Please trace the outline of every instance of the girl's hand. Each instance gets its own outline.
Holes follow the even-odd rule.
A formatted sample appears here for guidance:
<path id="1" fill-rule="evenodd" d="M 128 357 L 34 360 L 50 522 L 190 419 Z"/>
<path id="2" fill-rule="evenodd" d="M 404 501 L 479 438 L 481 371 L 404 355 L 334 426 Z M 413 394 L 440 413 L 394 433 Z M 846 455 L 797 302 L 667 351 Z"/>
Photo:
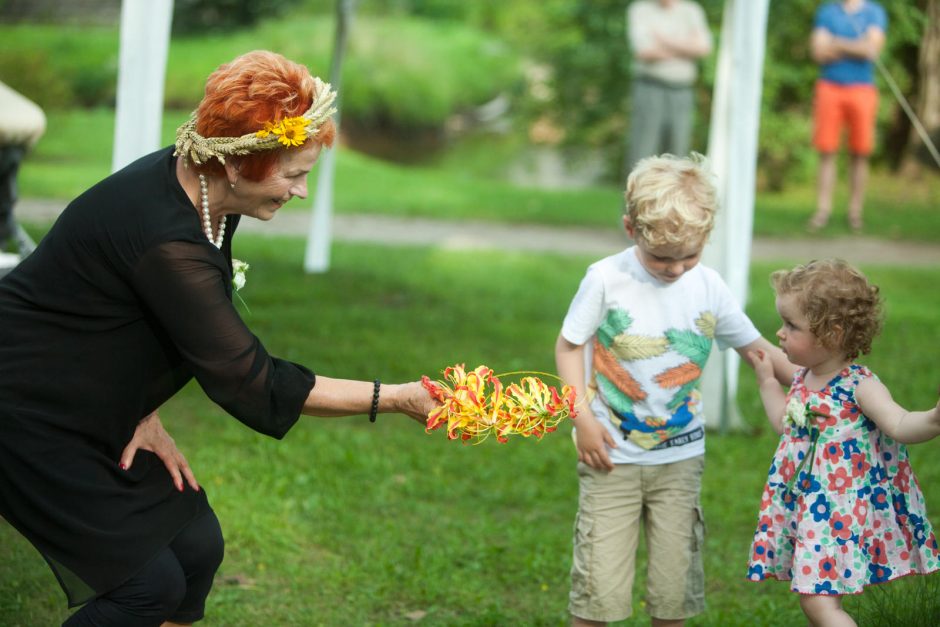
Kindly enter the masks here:
<path id="1" fill-rule="evenodd" d="M 757 377 L 758 385 L 767 379 L 774 379 L 774 366 L 772 361 L 769 356 L 762 350 L 756 350 L 747 352 L 747 357 L 754 369 Z"/>
<path id="2" fill-rule="evenodd" d="M 614 465 L 610 459 L 608 448 L 616 448 L 616 443 L 606 428 L 588 411 L 583 411 L 577 418 L 575 431 L 576 435 L 576 445 L 578 453 L 578 460 L 597 470 L 610 471 L 614 469 Z"/>
<path id="3" fill-rule="evenodd" d="M 122 453 L 120 463 L 120 467 L 124 470 L 130 469 L 135 455 L 138 449 L 149 451 L 157 455 L 163 462 L 170 475 L 177 490 L 182 492 L 184 488 L 183 479 L 195 492 L 200 489 L 186 459 L 176 446 L 175 442 L 165 430 L 155 411 L 140 421 L 131 440 Z"/>

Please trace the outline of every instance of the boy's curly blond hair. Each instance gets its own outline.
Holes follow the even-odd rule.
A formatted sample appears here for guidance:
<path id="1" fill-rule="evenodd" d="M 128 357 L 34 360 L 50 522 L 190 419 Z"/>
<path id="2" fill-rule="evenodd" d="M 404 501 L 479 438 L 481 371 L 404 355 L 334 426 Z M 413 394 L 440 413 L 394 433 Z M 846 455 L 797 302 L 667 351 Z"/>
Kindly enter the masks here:
<path id="1" fill-rule="evenodd" d="M 816 260 L 789 270 L 779 270 L 771 274 L 771 282 L 778 295 L 796 295 L 798 305 L 809 322 L 810 330 L 825 348 L 832 350 L 841 350 L 847 359 L 853 359 L 870 351 L 873 338 L 881 332 L 883 321 L 883 306 L 878 287 L 869 283 L 868 279 L 858 270 L 839 258 L 827 260 Z"/>
<path id="2" fill-rule="evenodd" d="M 704 244 L 714 225 L 714 219 L 717 208 L 717 190 L 705 157 L 696 153 L 687 158 L 667 154 L 641 159 L 628 176 L 625 193 L 626 211 L 635 230 L 635 236 L 653 247 L 676 244 L 699 240 Z"/>

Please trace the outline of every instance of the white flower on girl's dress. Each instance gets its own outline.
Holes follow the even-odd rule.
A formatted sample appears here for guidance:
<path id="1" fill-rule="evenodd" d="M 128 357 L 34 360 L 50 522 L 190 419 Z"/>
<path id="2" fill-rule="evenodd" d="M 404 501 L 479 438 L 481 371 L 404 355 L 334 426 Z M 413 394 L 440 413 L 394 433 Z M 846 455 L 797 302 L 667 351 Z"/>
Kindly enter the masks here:
<path id="1" fill-rule="evenodd" d="M 795 395 L 790 398 L 785 410 L 784 422 L 789 422 L 799 427 L 806 427 L 808 417 L 806 404 L 799 396 Z"/>
<path id="2" fill-rule="evenodd" d="M 237 291 L 244 287 L 246 283 L 246 274 L 251 265 L 243 261 L 232 258 L 232 269 L 233 275 L 232 282 L 233 288 Z"/>

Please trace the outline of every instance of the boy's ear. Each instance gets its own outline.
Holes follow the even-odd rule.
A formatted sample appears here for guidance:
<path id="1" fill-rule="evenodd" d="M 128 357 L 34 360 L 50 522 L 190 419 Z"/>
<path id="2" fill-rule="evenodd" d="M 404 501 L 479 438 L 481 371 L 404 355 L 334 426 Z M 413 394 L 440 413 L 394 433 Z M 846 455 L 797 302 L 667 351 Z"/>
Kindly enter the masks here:
<path id="1" fill-rule="evenodd" d="M 630 216 L 625 214 L 622 218 L 624 227 L 627 233 L 631 239 L 635 239 L 634 234 L 635 229 Z"/>

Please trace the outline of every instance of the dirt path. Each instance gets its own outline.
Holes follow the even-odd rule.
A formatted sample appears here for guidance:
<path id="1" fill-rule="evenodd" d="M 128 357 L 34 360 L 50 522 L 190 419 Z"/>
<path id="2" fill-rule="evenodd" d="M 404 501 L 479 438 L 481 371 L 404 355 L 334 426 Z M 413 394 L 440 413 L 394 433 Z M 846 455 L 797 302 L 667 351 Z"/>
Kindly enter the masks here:
<path id="1" fill-rule="evenodd" d="M 451 250 L 474 250 L 493 249 L 524 252 L 550 251 L 561 254 L 574 254 L 600 257 L 622 250 L 629 242 L 626 236 L 613 228 L 607 229 L 490 223 L 479 221 L 450 222 L 437 220 L 356 214 L 342 214 L 334 217 L 333 230 L 335 240 L 393 245 L 434 245 Z M 853 264 L 870 265 L 940 266 L 940 244 L 887 240 L 864 236 L 854 236 L 834 239 L 814 238 L 793 239 L 755 238 L 752 245 L 752 259 L 762 261 L 800 262 L 823 256 L 843 258 Z M 306 237 L 310 213 L 298 211 L 283 211 L 273 220 L 267 223 L 249 219 L 244 220 L 239 227 L 240 232 Z M 21 199 L 15 210 L 18 219 L 27 222 L 51 222 L 64 207 L 63 201 L 28 199 Z"/>

